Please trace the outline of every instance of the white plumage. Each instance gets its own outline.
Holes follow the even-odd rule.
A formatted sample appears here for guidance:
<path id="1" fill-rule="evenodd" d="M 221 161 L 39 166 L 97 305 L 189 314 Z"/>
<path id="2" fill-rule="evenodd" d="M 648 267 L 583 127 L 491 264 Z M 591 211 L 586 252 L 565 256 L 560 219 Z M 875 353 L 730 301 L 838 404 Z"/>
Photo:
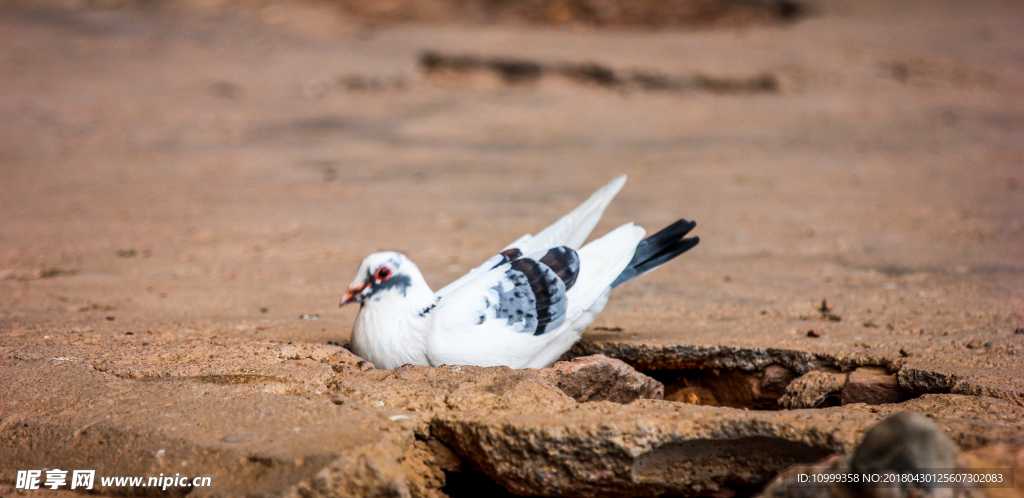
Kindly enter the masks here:
<path id="1" fill-rule="evenodd" d="M 406 364 L 439 366 L 444 364 L 490 366 L 504 365 L 514 368 L 543 368 L 553 363 L 574 344 L 607 303 L 611 288 L 654 268 L 698 244 L 698 238 L 681 238 L 696 225 L 683 219 L 645 241 L 645 230 L 628 222 L 589 244 L 582 245 L 626 180 L 623 174 L 593 194 L 587 201 L 535 236 L 524 235 L 486 262 L 435 293 L 431 291 L 416 265 L 402 254 L 391 252 L 377 253 L 366 257 L 341 303 L 358 302 L 362 305 L 352 333 L 351 349 L 380 368 L 394 368 Z"/>

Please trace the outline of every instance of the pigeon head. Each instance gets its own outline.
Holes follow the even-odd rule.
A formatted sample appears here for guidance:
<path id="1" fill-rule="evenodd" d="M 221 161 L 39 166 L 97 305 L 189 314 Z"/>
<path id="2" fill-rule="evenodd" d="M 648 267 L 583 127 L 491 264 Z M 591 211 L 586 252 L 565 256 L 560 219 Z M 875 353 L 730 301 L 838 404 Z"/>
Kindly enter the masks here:
<path id="1" fill-rule="evenodd" d="M 377 301 L 388 295 L 406 296 L 408 288 L 413 284 L 414 280 L 422 280 L 422 276 L 414 263 L 402 254 L 395 252 L 382 252 L 369 255 L 364 259 L 353 282 L 349 287 L 341 301 L 339 306 L 354 302 L 363 304 L 370 300 Z"/>

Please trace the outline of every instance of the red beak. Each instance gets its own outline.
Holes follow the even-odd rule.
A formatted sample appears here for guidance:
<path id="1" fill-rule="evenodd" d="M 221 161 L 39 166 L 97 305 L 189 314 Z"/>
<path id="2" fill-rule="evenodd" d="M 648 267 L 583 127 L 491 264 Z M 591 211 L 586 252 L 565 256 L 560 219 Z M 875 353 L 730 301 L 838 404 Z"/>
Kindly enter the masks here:
<path id="1" fill-rule="evenodd" d="M 370 285 L 369 283 L 364 283 L 362 284 L 353 286 L 348 288 L 343 298 L 340 302 L 339 307 L 341 307 L 353 301 L 364 289 Z"/>

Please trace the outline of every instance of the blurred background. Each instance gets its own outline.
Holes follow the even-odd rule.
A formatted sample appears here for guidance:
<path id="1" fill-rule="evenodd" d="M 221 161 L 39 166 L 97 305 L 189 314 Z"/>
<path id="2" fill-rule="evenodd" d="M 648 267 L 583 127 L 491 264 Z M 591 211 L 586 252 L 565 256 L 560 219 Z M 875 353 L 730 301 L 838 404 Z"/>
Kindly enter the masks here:
<path id="1" fill-rule="evenodd" d="M 380 495 L 440 495 L 447 470 L 449 496 L 478 496 L 479 487 L 467 462 L 426 434 L 479 408 L 482 423 L 464 431 L 518 458 L 559 437 L 557 465 L 502 464 L 536 482 L 604 486 L 613 469 L 634 495 L 669 492 L 748 496 L 789 463 L 848 451 L 876 419 L 903 409 L 926 411 L 964 450 L 1019 436 L 1024 379 L 1024 2 L 990 0 L 0 0 L 0 414 L 0 495 L 13 484 L 16 469 L 98 469 L 102 475 L 213 475 L 216 496 L 312 493 L 379 485 Z M 632 221 L 653 232 L 680 218 L 696 220 L 700 245 L 656 271 L 620 287 L 574 352 L 619 357 L 663 380 L 668 401 L 740 407 L 742 411 L 661 403 L 577 405 L 552 386 L 537 390 L 536 372 L 483 371 L 439 368 L 378 372 L 343 351 L 358 309 L 337 305 L 365 255 L 382 250 L 403 251 L 437 290 L 526 233 L 537 233 L 623 172 L 630 178 L 593 235 Z M 805 406 L 851 404 L 815 411 L 776 411 L 782 390 L 822 387 L 815 378 L 833 383 Z M 887 390 L 886 406 L 867 406 L 846 397 L 866 379 Z M 691 467 L 690 451 L 712 464 Z"/>
<path id="2" fill-rule="evenodd" d="M 158 330 L 167 338 L 220 335 L 277 340 L 345 341 L 356 310 L 335 307 L 363 256 L 382 249 L 403 251 L 419 264 L 434 289 L 455 278 L 516 238 L 545 227 L 619 173 L 631 178 L 595 234 L 631 220 L 653 231 L 681 217 L 698 221 L 699 248 L 618 292 L 594 331 L 621 339 L 754 346 L 782 345 L 893 354 L 898 341 L 928 333 L 1009 334 L 1024 323 L 1024 6 L 1006 1 L 684 0 L 328 0 L 318 1 L 6 0 L 0 4 L 0 239 L 1 321 L 20 345 L 46 326 L 52 341 L 127 341 L 124 331 Z M 842 319 L 808 324 L 826 297 Z M 810 325 L 826 332 L 820 341 L 806 342 Z"/>

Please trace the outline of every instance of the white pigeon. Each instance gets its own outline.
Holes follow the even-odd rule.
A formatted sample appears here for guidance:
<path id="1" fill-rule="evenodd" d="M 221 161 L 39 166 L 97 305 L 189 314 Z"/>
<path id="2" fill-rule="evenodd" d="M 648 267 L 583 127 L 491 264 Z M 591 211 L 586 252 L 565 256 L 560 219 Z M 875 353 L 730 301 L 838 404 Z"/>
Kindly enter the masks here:
<path id="1" fill-rule="evenodd" d="M 415 264 L 398 252 L 378 252 L 365 258 L 340 304 L 359 302 L 361 307 L 352 332 L 351 351 L 380 368 L 391 369 L 407 364 L 436 366 L 445 365 L 508 366 L 512 368 L 541 368 L 551 365 L 579 339 L 585 329 L 605 307 L 611 289 L 657 267 L 697 245 L 700 238 L 682 238 L 697 225 L 683 218 L 644 240 L 645 230 L 630 222 L 583 246 L 605 209 L 624 184 L 627 176 L 621 175 L 592 195 L 588 200 L 537 235 L 524 235 L 474 270 L 434 293 Z"/>

